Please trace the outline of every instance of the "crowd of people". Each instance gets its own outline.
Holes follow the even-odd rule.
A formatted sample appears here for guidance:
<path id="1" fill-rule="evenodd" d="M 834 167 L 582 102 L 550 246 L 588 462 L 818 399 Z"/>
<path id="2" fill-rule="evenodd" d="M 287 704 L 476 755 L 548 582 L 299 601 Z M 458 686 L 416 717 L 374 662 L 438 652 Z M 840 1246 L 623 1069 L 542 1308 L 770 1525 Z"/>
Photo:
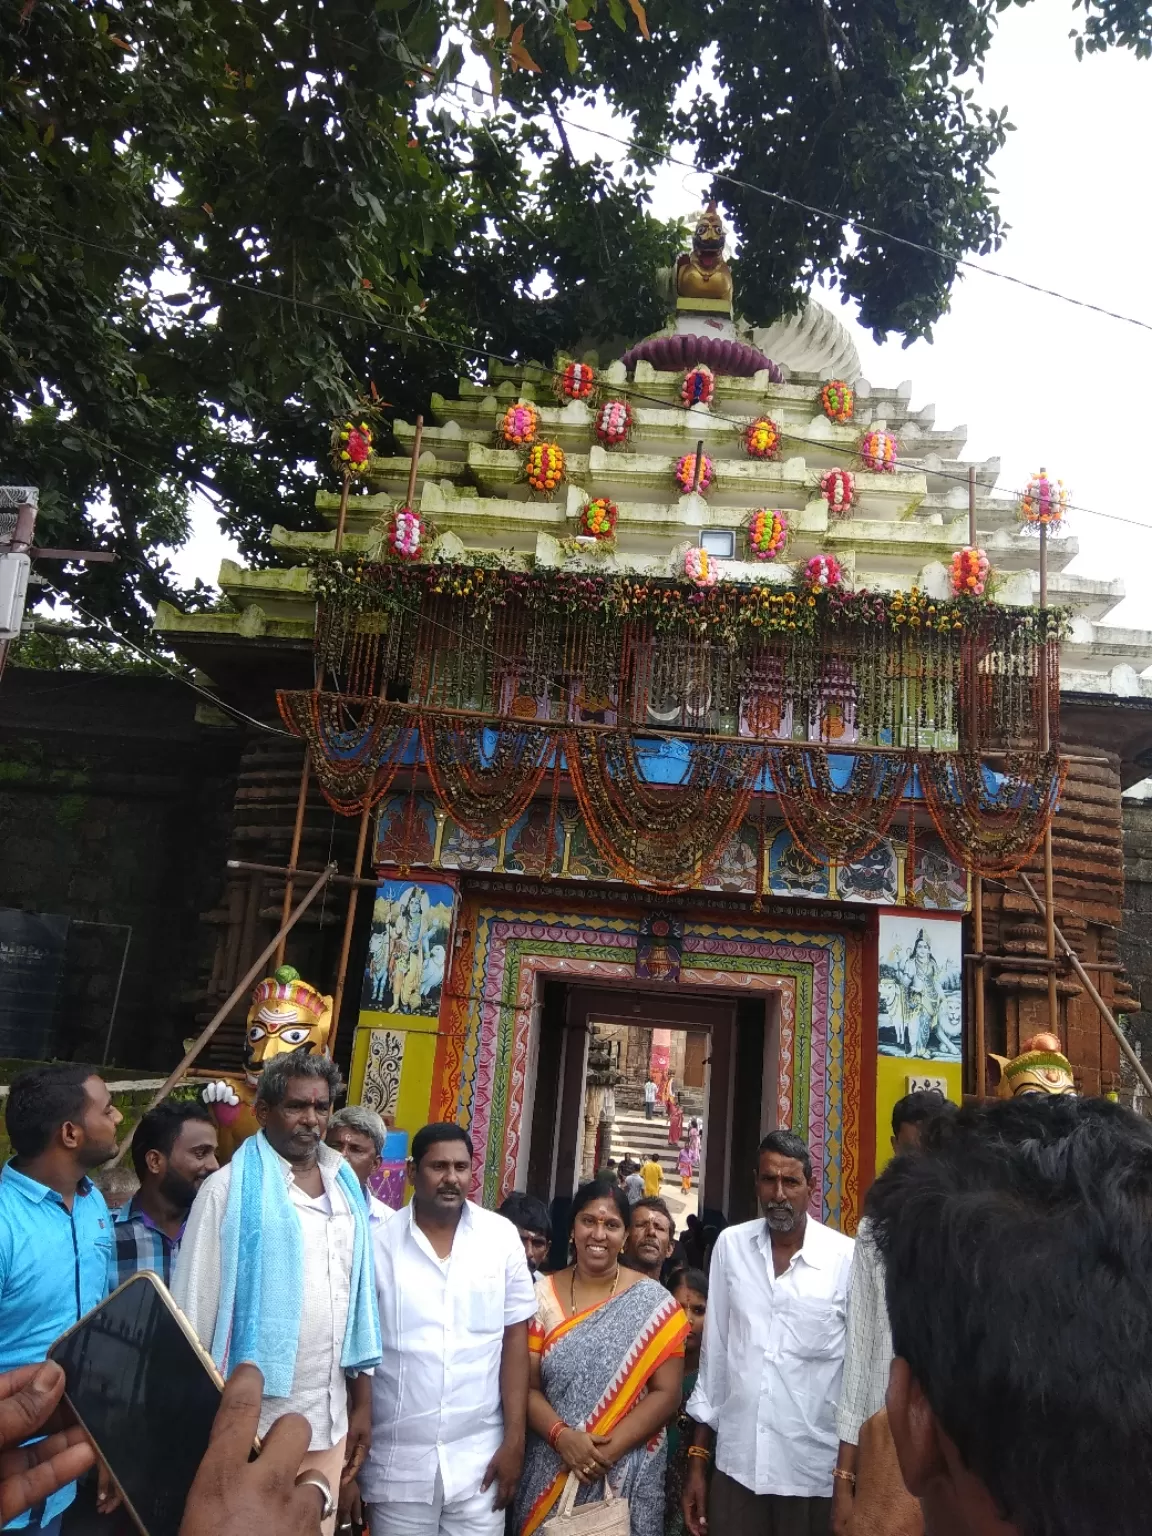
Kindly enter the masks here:
<path id="1" fill-rule="evenodd" d="M 1147 1528 L 1152 1422 L 1152 1127 L 1107 1101 L 1029 1098 L 956 1110 L 934 1092 L 908 1095 L 893 1114 L 894 1160 L 873 1187 L 857 1241 L 816 1220 L 810 1149 L 786 1129 L 765 1136 L 754 1172 L 761 1217 L 718 1230 L 702 1267 L 660 1196 L 599 1175 L 577 1190 L 558 1235 L 542 1201 L 516 1193 L 495 1213 L 473 1204 L 474 1148 L 460 1125 L 429 1124 L 412 1139 L 409 1204 L 395 1212 L 370 1193 L 386 1129 L 366 1108 L 333 1109 L 343 1085 L 331 1061 L 302 1055 L 276 1058 L 262 1075 L 255 1110 L 261 1129 L 220 1169 L 212 1120 L 198 1102 L 166 1102 L 139 1122 L 130 1148 L 140 1189 L 111 1213 L 90 1175 L 115 1154 L 120 1117 L 101 1078 L 74 1067 L 37 1068 L 12 1084 L 6 1115 L 14 1156 L 0 1174 L 0 1457 L 1 1522 L 57 1536 L 76 1483 L 97 1461 L 81 1430 L 53 1419 L 64 1385 L 59 1367 L 43 1363 L 52 1340 L 142 1268 L 164 1279 L 230 1385 L 185 1513 L 182 1536 L 287 1536 L 367 1529 L 371 1536 L 530 1536 L 610 1491 L 625 1503 L 631 1536 L 1071 1536 L 1091 1531 L 1130 1536 Z M 117 1493 L 104 1478 L 100 1507 L 113 1509 Z"/>

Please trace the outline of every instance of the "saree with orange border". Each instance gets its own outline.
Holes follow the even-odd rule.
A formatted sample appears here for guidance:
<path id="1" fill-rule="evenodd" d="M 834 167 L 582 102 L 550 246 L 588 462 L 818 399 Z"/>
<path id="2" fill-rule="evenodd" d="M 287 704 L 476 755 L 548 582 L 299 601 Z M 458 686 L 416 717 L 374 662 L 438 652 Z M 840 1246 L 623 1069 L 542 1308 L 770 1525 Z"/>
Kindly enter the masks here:
<path id="1" fill-rule="evenodd" d="M 569 1425 L 598 1435 L 610 1432 L 646 1393 L 650 1378 L 664 1361 L 683 1355 L 688 1323 L 681 1307 L 659 1283 L 644 1279 L 615 1297 L 554 1323 L 545 1306 L 529 1326 L 529 1347 L 540 1357 L 541 1385 L 549 1404 Z M 667 1433 L 663 1430 L 625 1455 L 609 1473 L 613 1491 L 629 1500 L 632 1536 L 662 1536 Z M 515 1529 L 523 1536 L 532 1536 L 555 1510 L 569 1471 L 560 1457 L 544 1440 L 530 1432 L 516 1504 Z M 577 1504 L 602 1497 L 598 1484 L 580 1488 Z"/>

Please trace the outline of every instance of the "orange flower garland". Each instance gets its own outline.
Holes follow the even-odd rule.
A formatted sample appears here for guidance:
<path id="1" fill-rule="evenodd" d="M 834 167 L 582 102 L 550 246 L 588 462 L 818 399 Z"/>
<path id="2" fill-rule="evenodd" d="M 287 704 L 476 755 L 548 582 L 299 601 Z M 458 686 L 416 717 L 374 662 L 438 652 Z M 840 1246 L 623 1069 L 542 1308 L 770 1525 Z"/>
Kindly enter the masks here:
<path id="1" fill-rule="evenodd" d="M 898 446 L 896 438 L 890 433 L 877 427 L 864 434 L 859 445 L 860 457 L 866 469 L 875 472 L 894 473 L 897 469 Z"/>
<path id="2" fill-rule="evenodd" d="M 1032 476 L 1020 500 L 1019 513 L 1022 521 L 1031 527 L 1054 529 L 1062 524 L 1068 502 L 1068 493 L 1062 480 L 1052 479 L 1043 467 Z"/>
<path id="3" fill-rule="evenodd" d="M 753 513 L 748 526 L 748 533 L 750 552 L 755 559 L 763 561 L 776 560 L 783 552 L 787 542 L 788 524 L 785 514 L 780 510 L 760 509 Z"/>
<path id="4" fill-rule="evenodd" d="M 745 449 L 750 457 L 761 460 L 773 460 L 779 458 L 781 439 L 780 432 L 774 421 L 767 417 L 761 417 L 751 422 L 745 431 L 744 438 Z"/>
<path id="5" fill-rule="evenodd" d="M 582 535 L 589 536 L 601 541 L 611 540 L 615 535 L 619 513 L 617 505 L 607 498 L 598 498 L 587 503 L 583 509 L 580 521 L 580 531 Z"/>
<path id="6" fill-rule="evenodd" d="M 502 418 L 500 432 L 504 442 L 511 447 L 523 447 L 532 443 L 535 439 L 539 424 L 539 412 L 533 404 L 521 401 L 507 408 Z"/>
<path id="7" fill-rule="evenodd" d="M 570 362 L 557 374 L 554 388 L 559 396 L 572 400 L 585 400 L 592 394 L 596 384 L 596 372 L 590 365 L 577 362 Z"/>
<path id="8" fill-rule="evenodd" d="M 953 554 L 950 569 L 951 588 L 954 595 L 983 596 L 990 572 L 990 562 L 984 550 L 974 547 L 966 547 Z"/>
<path id="9" fill-rule="evenodd" d="M 825 384 L 821 392 L 821 406 L 827 418 L 836 424 L 845 424 L 851 421 L 854 411 L 854 391 L 844 380 L 832 380 Z"/>
<path id="10" fill-rule="evenodd" d="M 697 465 L 697 455 L 693 452 L 682 456 L 677 460 L 674 471 L 677 482 L 682 492 L 687 494 L 693 491 L 696 477 Z M 707 454 L 700 454 L 700 483 L 694 487 L 702 495 L 710 488 L 713 477 L 713 462 Z"/>
<path id="11" fill-rule="evenodd" d="M 545 443 L 534 445 L 530 450 L 525 467 L 526 480 L 534 491 L 551 494 L 564 479 L 565 469 L 565 453 L 557 444 Z"/>

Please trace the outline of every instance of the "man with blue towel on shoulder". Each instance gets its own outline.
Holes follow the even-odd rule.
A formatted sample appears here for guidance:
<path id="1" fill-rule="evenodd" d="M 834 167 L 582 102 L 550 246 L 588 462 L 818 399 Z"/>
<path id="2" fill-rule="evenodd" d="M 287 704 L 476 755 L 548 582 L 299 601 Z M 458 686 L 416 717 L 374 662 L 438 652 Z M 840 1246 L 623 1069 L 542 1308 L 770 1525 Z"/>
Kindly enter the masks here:
<path id="1" fill-rule="evenodd" d="M 265 1376 L 260 1435 L 285 1413 L 301 1413 L 312 1427 L 311 1444 L 301 1470 L 321 1473 L 331 1492 L 331 1509 L 325 1508 L 324 1536 L 332 1536 L 339 1483 L 356 1474 L 368 1450 L 371 1430 L 371 1372 L 381 1359 L 380 1333 L 366 1207 L 358 1181 L 345 1159 L 323 1142 L 334 1098 L 343 1088 L 338 1069 L 327 1057 L 298 1053 L 274 1057 L 260 1077 L 254 1109 L 262 1130 L 241 1144 L 231 1162 L 205 1181 L 189 1217 L 172 1284 L 173 1294 L 225 1377 L 239 1363 L 254 1362 Z"/>

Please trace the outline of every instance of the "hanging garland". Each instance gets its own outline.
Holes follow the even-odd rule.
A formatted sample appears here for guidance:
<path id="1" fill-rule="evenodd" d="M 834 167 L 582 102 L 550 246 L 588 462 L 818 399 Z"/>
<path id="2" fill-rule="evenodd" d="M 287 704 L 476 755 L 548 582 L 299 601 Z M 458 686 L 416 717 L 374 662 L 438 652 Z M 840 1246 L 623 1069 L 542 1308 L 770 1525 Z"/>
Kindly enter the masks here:
<path id="1" fill-rule="evenodd" d="M 788 532 L 787 518 L 783 511 L 762 508 L 753 513 L 748 524 L 748 538 L 750 552 L 753 558 L 762 561 L 774 561 L 782 555 L 786 547 Z"/>
<path id="2" fill-rule="evenodd" d="M 594 538 L 602 542 L 611 541 L 615 536 L 619 514 L 617 504 L 606 498 L 598 498 L 586 503 L 580 515 L 580 531 L 582 535 Z"/>
<path id="3" fill-rule="evenodd" d="M 696 453 L 682 455 L 677 461 L 674 472 L 677 483 L 684 494 L 691 493 L 694 489 L 704 495 L 710 488 L 713 478 L 713 461 L 707 454 L 701 453 L 698 458 Z M 696 482 L 698 461 L 700 468 L 698 486 Z"/>
<path id="4" fill-rule="evenodd" d="M 399 560 L 418 560 L 423 552 L 427 534 L 426 526 L 420 514 L 407 505 L 393 512 L 389 522 L 387 537 L 392 554 Z"/>
<path id="5" fill-rule="evenodd" d="M 1026 526 L 1037 529 L 1046 528 L 1052 531 L 1058 530 L 1063 522 L 1069 499 L 1063 481 L 1049 477 L 1045 469 L 1041 468 L 1039 472 L 1031 477 L 1019 503 L 1019 517 Z"/>
<path id="6" fill-rule="evenodd" d="M 834 784 L 825 750 L 798 745 L 767 748 L 767 761 L 782 813 L 795 841 L 810 858 L 847 863 L 862 857 L 884 837 L 902 800 L 911 772 L 911 763 L 908 755 L 891 753 L 854 754 L 847 783 L 840 789 Z"/>
<path id="7" fill-rule="evenodd" d="M 544 443 L 535 445 L 530 449 L 525 466 L 525 476 L 531 488 L 539 493 L 550 494 L 560 485 L 565 475 L 565 453 L 557 444 Z"/>
<path id="8" fill-rule="evenodd" d="M 744 432 L 744 448 L 749 457 L 759 460 L 774 460 L 779 458 L 780 453 L 781 437 L 779 429 L 773 420 L 767 417 L 760 417 L 751 422 Z"/>
<path id="9" fill-rule="evenodd" d="M 681 399 L 686 406 L 710 403 L 714 395 L 715 387 L 715 376 L 711 368 L 702 364 L 689 369 L 682 382 L 680 391 Z"/>
<path id="10" fill-rule="evenodd" d="M 524 447 L 534 442 L 539 426 L 539 413 L 535 405 L 529 402 L 522 401 L 509 406 L 503 414 L 500 427 L 500 437 L 506 446 L 517 448 Z"/>
<path id="11" fill-rule="evenodd" d="M 378 802 L 390 789 L 413 723 L 403 709 L 377 698 L 360 698 L 303 690 L 277 690 L 277 705 L 287 729 L 307 742 L 313 773 L 327 801 L 338 814 L 353 815 Z"/>
<path id="12" fill-rule="evenodd" d="M 898 467 L 898 445 L 895 436 L 886 430 L 875 428 L 864 434 L 860 441 L 859 452 L 864 467 L 872 472 L 895 473 Z"/>
<path id="13" fill-rule="evenodd" d="M 586 400 L 593 392 L 596 386 L 596 371 L 591 366 L 583 363 L 571 361 L 555 376 L 554 389 L 558 396 L 571 400 Z"/>
<path id="14" fill-rule="evenodd" d="M 374 439 L 370 423 L 364 418 L 353 419 L 347 418 L 334 422 L 332 430 L 332 459 L 334 466 L 339 473 L 362 474 L 366 472 L 371 458 Z"/>
<path id="15" fill-rule="evenodd" d="M 420 738 L 428 774 L 438 798 L 456 823 L 473 837 L 494 837 L 515 823 L 533 799 L 556 749 L 557 735 L 549 728 L 524 724 L 504 725 L 486 721 L 470 722 L 436 716 L 427 710 L 420 717 Z"/>
<path id="16" fill-rule="evenodd" d="M 708 588 L 716 586 L 719 576 L 719 571 L 715 560 L 702 547 L 692 547 L 684 555 L 684 573 L 688 580 L 697 588 Z"/>
<path id="17" fill-rule="evenodd" d="M 821 477 L 819 483 L 820 493 L 827 502 L 830 518 L 843 519 L 849 517 L 857 498 L 855 478 L 850 471 L 839 468 L 827 470 Z"/>
<path id="18" fill-rule="evenodd" d="M 608 448 L 623 446 L 627 442 L 633 428 L 633 413 L 630 404 L 620 401 L 607 401 L 600 406 L 594 421 L 594 431 L 599 443 Z"/>
<path id="19" fill-rule="evenodd" d="M 973 754 L 923 754 L 918 760 L 919 780 L 935 827 L 952 857 L 976 874 L 1004 879 L 1025 865 L 1035 853 L 1054 814 L 1062 791 L 1068 764 L 1054 752 L 1011 755 L 1005 763 L 998 787 L 990 788 L 981 759 Z"/>
<path id="20" fill-rule="evenodd" d="M 845 424 L 851 421 L 854 413 L 854 391 L 845 381 L 836 379 L 826 383 L 821 392 L 821 406 L 827 418 L 836 424 Z"/>
<path id="21" fill-rule="evenodd" d="M 950 569 L 951 590 L 955 596 L 984 596 L 990 573 L 990 562 L 985 551 L 975 547 L 966 547 L 953 554 Z"/>
<path id="22" fill-rule="evenodd" d="M 839 561 L 832 555 L 823 554 L 811 557 L 804 568 L 804 584 L 810 588 L 826 590 L 836 588 L 842 584 L 843 576 Z"/>

